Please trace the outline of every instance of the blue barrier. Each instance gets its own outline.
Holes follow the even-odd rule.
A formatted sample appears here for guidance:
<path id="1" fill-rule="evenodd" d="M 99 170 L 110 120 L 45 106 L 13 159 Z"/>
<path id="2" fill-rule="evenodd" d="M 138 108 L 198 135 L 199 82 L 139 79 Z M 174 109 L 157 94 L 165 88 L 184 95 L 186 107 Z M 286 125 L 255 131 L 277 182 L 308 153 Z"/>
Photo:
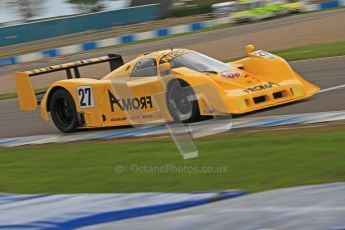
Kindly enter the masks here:
<path id="1" fill-rule="evenodd" d="M 133 42 L 134 40 L 134 36 L 132 35 L 125 35 L 127 36 L 122 36 L 121 39 L 121 41 L 123 44 Z"/>
<path id="2" fill-rule="evenodd" d="M 160 37 L 169 35 L 170 33 L 169 29 L 165 28 L 164 29 L 160 29 L 156 31 L 157 35 L 157 37 Z"/>
<path id="3" fill-rule="evenodd" d="M 0 59 L 0 67 L 10 65 L 17 64 L 17 60 L 16 57 L 12 57 L 8 58 Z"/>
<path id="4" fill-rule="evenodd" d="M 332 1 L 328 2 L 320 3 L 320 9 L 324 9 L 335 8 L 340 6 L 340 3 L 337 1 Z"/>
<path id="5" fill-rule="evenodd" d="M 96 48 L 97 48 L 96 43 L 97 42 L 90 42 L 82 44 L 82 50 L 85 51 L 90 50 Z"/>
<path id="6" fill-rule="evenodd" d="M 83 32 L 93 30 L 109 29 L 115 26 L 138 23 L 157 19 L 159 16 L 159 4 L 149 5 L 145 6 L 128 8 L 124 9 L 90 14 L 42 21 L 0 28 L 0 47 L 3 46 L 13 45 L 21 43 L 30 42 L 60 36 Z"/>
<path id="7" fill-rule="evenodd" d="M 52 50 L 43 51 L 42 53 L 44 57 L 55 57 L 59 55 L 59 53 L 58 49 L 50 49 Z"/>
<path id="8" fill-rule="evenodd" d="M 191 29 L 192 31 L 199 30 L 205 28 L 205 24 L 201 22 L 197 22 L 199 23 L 195 23 L 191 24 Z"/>

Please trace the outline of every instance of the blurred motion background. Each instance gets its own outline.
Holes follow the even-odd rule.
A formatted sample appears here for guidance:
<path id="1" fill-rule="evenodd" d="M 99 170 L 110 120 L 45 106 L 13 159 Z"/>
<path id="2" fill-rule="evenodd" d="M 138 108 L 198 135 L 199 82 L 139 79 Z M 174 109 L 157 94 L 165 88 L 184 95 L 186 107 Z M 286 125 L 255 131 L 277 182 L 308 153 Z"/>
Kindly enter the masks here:
<path id="1" fill-rule="evenodd" d="M 286 16 L 293 13 L 299 13 L 311 10 L 309 5 L 328 0 L 238 0 L 234 1 L 218 0 L 167 0 L 163 1 L 155 0 L 59 0 L 55 1 L 41 0 L 5 0 L 0 2 L 0 47 L 14 45 L 62 36 L 71 36 L 80 33 L 86 33 L 111 31 L 111 34 L 99 36 L 99 38 L 108 37 L 120 34 L 128 34 L 136 32 L 147 31 L 151 29 L 163 28 L 174 25 L 180 25 L 193 22 L 209 20 L 213 18 L 228 18 L 230 23 L 253 22 L 270 18 L 274 18 Z M 324 6 L 330 8 L 341 5 L 336 2 L 332 2 Z M 0 49 L 0 58 L 12 54 Z M 23 49 L 23 53 L 31 51 Z M 140 26 L 145 24 L 145 29 Z M 92 39 L 98 38 L 94 36 Z"/>
<path id="2" fill-rule="evenodd" d="M 83 14 L 90 13 L 123 9 L 123 8 L 155 4 L 160 4 L 161 8 L 160 11 L 161 17 L 176 17 L 212 13 L 216 16 L 225 16 L 231 12 L 246 9 L 251 9 L 268 6 L 294 2 L 313 3 L 305 0 L 301 1 L 297 0 L 243 0 L 236 1 L 220 0 L 167 0 L 163 1 L 155 0 L 58 0 L 54 1 L 42 0 L 4 0 L 0 2 L 0 25 L 4 26 L 18 24 L 25 22 L 29 22 L 44 19 Z"/>

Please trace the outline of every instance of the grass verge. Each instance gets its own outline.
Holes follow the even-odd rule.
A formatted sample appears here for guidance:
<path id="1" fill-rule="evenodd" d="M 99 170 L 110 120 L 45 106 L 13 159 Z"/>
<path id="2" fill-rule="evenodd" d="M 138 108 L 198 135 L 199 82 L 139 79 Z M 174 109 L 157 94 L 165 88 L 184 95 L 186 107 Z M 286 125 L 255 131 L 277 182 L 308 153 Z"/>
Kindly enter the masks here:
<path id="1" fill-rule="evenodd" d="M 0 100 L 15 98 L 17 97 L 17 93 L 9 93 L 7 94 L 1 94 L 0 96 Z M 46 92 L 48 88 L 47 87 L 43 88 L 35 89 L 35 93 L 38 94 L 38 93 L 42 93 Z"/>
<path id="2" fill-rule="evenodd" d="M 285 49 L 268 51 L 283 58 L 287 60 L 288 61 L 293 61 L 311 59 L 327 57 L 331 57 L 345 55 L 345 41 L 337 41 L 339 42 L 325 43 L 321 43 L 302 46 Z M 234 61 L 245 57 L 236 57 L 226 61 Z"/>
<path id="3" fill-rule="evenodd" d="M 345 41 L 338 41 L 340 42 L 326 43 L 322 43 L 303 46 L 292 48 L 280 50 L 273 51 L 275 54 L 284 58 L 289 61 L 312 59 L 326 57 L 345 55 Z"/>
<path id="4" fill-rule="evenodd" d="M 80 144 L 52 145 L 11 148 L 0 149 L 1 172 L 0 177 L 0 191 L 15 193 L 104 193 L 161 191 L 165 192 L 221 190 L 238 188 L 253 192 L 285 187 L 341 181 L 345 180 L 344 142 L 345 136 L 345 128 L 325 128 L 318 130 L 312 129 L 268 132 L 227 134 L 199 139 L 195 141 L 200 156 L 195 159 L 183 161 L 174 144 L 167 140 L 130 143 L 123 142 L 101 142 Z"/>
<path id="5" fill-rule="evenodd" d="M 17 96 L 17 94 L 15 93 L 8 93 L 6 94 L 1 94 L 0 96 L 0 100 L 9 99 L 18 97 Z"/>

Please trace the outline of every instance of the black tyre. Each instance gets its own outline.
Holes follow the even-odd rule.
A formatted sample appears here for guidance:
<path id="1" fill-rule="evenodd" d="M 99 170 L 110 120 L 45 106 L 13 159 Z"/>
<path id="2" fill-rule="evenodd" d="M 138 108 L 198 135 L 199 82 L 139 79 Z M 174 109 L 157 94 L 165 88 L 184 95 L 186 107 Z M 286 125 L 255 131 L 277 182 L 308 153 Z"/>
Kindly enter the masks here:
<path id="1" fill-rule="evenodd" d="M 198 103 L 193 90 L 188 84 L 180 82 L 174 79 L 169 85 L 167 95 L 167 103 L 169 111 L 174 120 L 185 123 L 195 122 L 200 120 L 200 113 Z"/>
<path id="2" fill-rule="evenodd" d="M 65 133 L 70 133 L 76 131 L 76 130 L 78 126 L 78 116 L 73 98 L 72 97 L 66 90 L 62 89 L 58 89 L 51 95 L 50 100 L 49 107 L 51 116 L 54 123 L 57 128 L 61 131 Z"/>

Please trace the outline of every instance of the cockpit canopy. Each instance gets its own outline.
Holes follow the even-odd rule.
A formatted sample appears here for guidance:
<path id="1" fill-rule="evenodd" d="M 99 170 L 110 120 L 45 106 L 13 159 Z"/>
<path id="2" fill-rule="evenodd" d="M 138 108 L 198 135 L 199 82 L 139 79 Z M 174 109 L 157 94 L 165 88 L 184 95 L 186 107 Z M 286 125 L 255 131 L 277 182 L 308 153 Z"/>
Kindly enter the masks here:
<path id="1" fill-rule="evenodd" d="M 173 51 L 170 53 L 166 55 L 161 58 L 160 63 L 161 64 L 168 62 L 170 63 L 172 69 L 177 68 L 184 67 L 200 72 L 217 72 L 217 73 L 225 71 L 230 69 L 231 67 L 230 65 L 217 60 L 202 54 L 194 51 L 178 50 L 177 51 Z"/>

